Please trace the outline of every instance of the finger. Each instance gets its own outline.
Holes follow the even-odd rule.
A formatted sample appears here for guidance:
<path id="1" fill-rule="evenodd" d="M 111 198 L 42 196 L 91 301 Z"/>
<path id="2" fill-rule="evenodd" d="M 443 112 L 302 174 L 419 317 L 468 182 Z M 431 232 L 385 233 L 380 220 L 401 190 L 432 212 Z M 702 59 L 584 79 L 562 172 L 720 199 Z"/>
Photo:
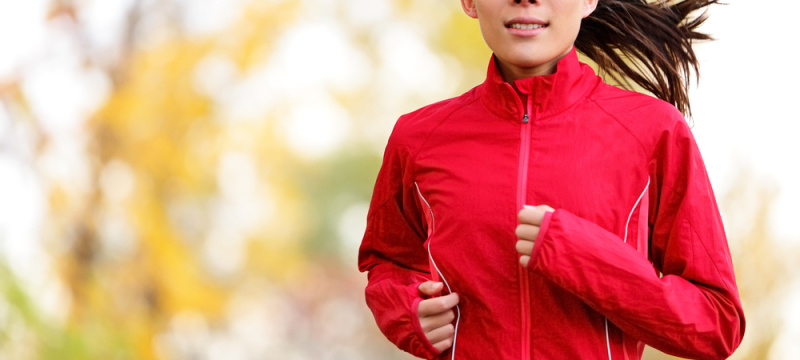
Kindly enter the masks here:
<path id="1" fill-rule="evenodd" d="M 418 313 L 420 317 L 435 315 L 450 310 L 458 304 L 458 296 L 455 292 L 450 294 L 420 301 L 418 308 Z"/>
<path id="2" fill-rule="evenodd" d="M 424 332 L 428 332 L 433 329 L 439 328 L 452 322 L 455 318 L 455 314 L 451 309 L 442 313 L 432 315 L 423 317 L 420 318 L 420 325 Z"/>
<path id="3" fill-rule="evenodd" d="M 433 345 L 438 351 L 442 352 L 446 350 L 451 347 L 454 339 L 452 338 L 448 338 L 448 339 L 438 342 Z"/>
<path id="4" fill-rule="evenodd" d="M 521 266 L 527 268 L 530 260 L 530 256 L 526 255 L 522 255 L 519 260 Z"/>
<path id="5" fill-rule="evenodd" d="M 446 324 L 446 325 L 438 328 L 426 333 L 426 336 L 431 343 L 434 344 L 454 337 L 454 326 L 451 324 Z"/>
<path id="6" fill-rule="evenodd" d="M 537 237 L 541 227 L 527 224 L 521 224 L 516 227 L 515 233 L 518 238 L 522 240 L 535 241 Z"/>
<path id="7" fill-rule="evenodd" d="M 555 211 L 553 208 L 548 205 L 540 205 L 536 206 L 530 205 L 523 205 L 523 208 L 537 209 L 538 210 L 546 212 L 551 212 Z"/>
<path id="8" fill-rule="evenodd" d="M 433 296 L 437 294 L 441 291 L 443 287 L 443 283 L 439 282 L 430 281 L 426 281 L 419 285 L 418 290 L 422 295 Z"/>
<path id="9" fill-rule="evenodd" d="M 424 300 L 420 301 L 418 305 L 418 313 L 420 318 L 427 316 L 435 315 L 451 309 L 457 305 L 459 300 L 457 293 L 452 293 L 447 295 Z"/>
<path id="10" fill-rule="evenodd" d="M 519 211 L 518 215 L 518 219 L 520 223 L 525 224 L 536 225 L 540 225 L 544 216 L 545 212 L 536 207 L 526 205 Z"/>
<path id="11" fill-rule="evenodd" d="M 534 242 L 525 240 L 519 240 L 516 244 L 516 249 L 519 254 L 524 255 L 531 255 L 534 246 Z"/>

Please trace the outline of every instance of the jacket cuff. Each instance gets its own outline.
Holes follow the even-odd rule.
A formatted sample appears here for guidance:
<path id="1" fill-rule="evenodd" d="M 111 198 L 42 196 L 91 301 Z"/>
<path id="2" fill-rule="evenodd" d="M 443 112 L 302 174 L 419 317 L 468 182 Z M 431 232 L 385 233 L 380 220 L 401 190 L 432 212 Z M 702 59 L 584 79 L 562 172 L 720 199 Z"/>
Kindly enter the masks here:
<path id="1" fill-rule="evenodd" d="M 421 301 L 424 300 L 418 289 L 421 282 L 410 285 L 408 289 L 409 293 L 413 295 L 409 310 L 407 313 L 409 317 L 408 322 L 412 325 L 413 331 L 407 334 L 406 338 L 397 343 L 402 349 L 418 357 L 429 359 L 433 359 L 440 354 L 440 353 L 426 337 L 420 323 L 418 308 Z M 399 345 L 404 343 L 406 346 Z"/>
<path id="2" fill-rule="evenodd" d="M 380 329 L 388 339 L 400 349 L 420 358 L 433 359 L 440 354 L 425 336 L 420 323 L 418 313 L 418 306 L 420 301 L 424 300 L 423 295 L 417 290 L 422 281 L 411 284 L 394 288 L 393 294 L 383 293 L 378 297 L 384 302 L 380 307 L 380 311 L 374 307 L 372 309 Z"/>
<path id="3" fill-rule="evenodd" d="M 539 232 L 534 242 L 534 246 L 532 250 L 531 257 L 531 264 L 533 261 L 535 259 L 540 251 L 542 242 L 546 238 L 546 234 L 549 229 L 550 223 L 553 213 L 552 211 L 547 211 L 544 215 L 540 228 Z"/>
<path id="4" fill-rule="evenodd" d="M 427 359 L 432 359 L 441 353 L 439 350 L 437 350 L 424 334 L 424 330 L 422 329 L 419 317 L 418 308 L 419 303 L 425 299 L 418 297 L 413 301 L 412 306 L 412 322 L 414 326 L 415 333 L 421 340 L 425 348 L 428 353 Z"/>

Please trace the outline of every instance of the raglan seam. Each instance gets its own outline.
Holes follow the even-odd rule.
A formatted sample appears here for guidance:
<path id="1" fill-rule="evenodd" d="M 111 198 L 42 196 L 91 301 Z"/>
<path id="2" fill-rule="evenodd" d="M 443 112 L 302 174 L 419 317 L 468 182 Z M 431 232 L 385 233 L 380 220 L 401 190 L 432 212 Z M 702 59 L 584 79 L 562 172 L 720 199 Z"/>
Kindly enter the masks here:
<path id="1" fill-rule="evenodd" d="M 403 187 L 399 190 L 392 191 L 387 198 L 376 205 L 373 212 L 372 210 L 368 215 L 367 218 L 367 222 L 369 222 L 382 207 L 387 203 L 396 195 L 399 193 L 404 192 L 409 188 L 413 187 L 413 182 L 411 185 Z"/>
<path id="2" fill-rule="evenodd" d="M 409 149 L 409 158 L 411 161 L 411 173 L 415 179 L 416 169 L 416 159 L 419 153 L 427 142 L 430 137 L 436 130 L 440 126 L 456 112 L 464 107 L 469 105 L 480 98 L 474 95 L 474 99 L 466 100 L 464 104 L 459 105 L 444 116 L 429 132 L 425 137 L 417 148 L 418 149 Z M 393 191 L 375 207 L 375 211 L 368 214 L 367 221 L 369 221 L 374 215 L 381 208 L 397 194 L 406 191 L 414 186 L 413 180 L 411 183 L 405 186 L 401 186 L 401 189 Z M 473 95 L 474 91 L 466 94 Z"/>
<path id="3" fill-rule="evenodd" d="M 467 93 L 474 96 L 473 98 L 468 100 L 464 100 L 464 103 L 451 110 L 447 115 L 443 116 L 436 125 L 431 128 L 428 133 L 425 137 L 420 143 L 417 149 L 410 155 L 411 162 L 412 186 L 414 181 L 416 181 L 417 165 L 417 158 L 422 150 L 425 146 L 435 131 L 441 126 L 456 112 L 480 99 L 480 97 L 474 95 L 474 89 L 473 92 Z"/>
<path id="4" fill-rule="evenodd" d="M 591 97 L 587 97 L 588 100 L 592 102 L 602 111 L 610 117 L 632 137 L 636 141 L 640 148 L 645 159 L 649 160 L 650 158 L 647 152 L 647 148 L 644 144 L 634 132 L 627 126 L 616 116 L 611 113 L 602 105 L 595 99 Z"/>
<path id="5" fill-rule="evenodd" d="M 723 277 L 714 257 L 710 253 L 706 245 L 704 240 L 697 232 L 693 224 L 689 218 L 684 216 L 683 218 L 687 223 L 692 232 L 698 240 L 698 241 L 702 246 L 714 267 L 721 283 L 727 291 L 732 292 L 732 289 L 730 289 L 728 284 L 725 280 L 725 277 Z M 682 210 L 680 210 L 679 214 L 685 212 Z"/>

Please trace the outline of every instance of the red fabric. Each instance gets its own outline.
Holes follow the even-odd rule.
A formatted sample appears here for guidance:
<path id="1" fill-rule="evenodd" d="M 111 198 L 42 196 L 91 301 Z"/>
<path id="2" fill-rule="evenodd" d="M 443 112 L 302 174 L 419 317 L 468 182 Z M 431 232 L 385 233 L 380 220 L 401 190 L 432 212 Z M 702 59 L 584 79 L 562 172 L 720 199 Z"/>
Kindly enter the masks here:
<path id="1" fill-rule="evenodd" d="M 685 120 L 674 107 L 658 99 L 605 85 L 587 65 L 579 63 L 574 50 L 558 63 L 556 74 L 520 80 L 514 86 L 530 99 L 523 104 L 513 87 L 503 82 L 492 60 L 486 81 L 460 97 L 430 105 L 400 118 L 390 138 L 375 188 L 359 257 L 359 270 L 369 272 L 366 300 L 384 334 L 400 348 L 422 358 L 457 359 L 609 359 L 640 359 L 644 343 L 671 354 L 688 358 L 723 359 L 730 355 L 741 341 L 745 325 L 724 230 L 700 154 Z M 438 355 L 420 330 L 415 307 L 420 298 L 415 286 L 436 277 L 434 262 L 461 301 L 455 348 Z M 515 247 L 519 199 L 530 205 L 548 204 L 557 210 L 545 219 L 528 268 L 520 268 Z"/>

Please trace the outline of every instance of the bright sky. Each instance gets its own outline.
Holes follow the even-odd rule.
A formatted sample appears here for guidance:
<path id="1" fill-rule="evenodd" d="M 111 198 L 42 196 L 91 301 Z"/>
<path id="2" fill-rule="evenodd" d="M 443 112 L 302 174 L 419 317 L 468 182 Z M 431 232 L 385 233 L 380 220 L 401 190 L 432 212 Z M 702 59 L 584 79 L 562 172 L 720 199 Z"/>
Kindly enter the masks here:
<path id="1" fill-rule="evenodd" d="M 796 206 L 800 198 L 800 142 L 796 139 L 800 131 L 800 115 L 794 107 L 800 94 L 797 85 L 800 81 L 800 72 L 794 71 L 798 54 L 787 45 L 789 34 L 796 34 L 793 17 L 800 9 L 800 3 L 786 0 L 732 2 L 728 5 L 715 7 L 704 29 L 719 40 L 701 45 L 698 50 L 702 76 L 698 89 L 692 93 L 692 102 L 695 114 L 695 126 L 693 130 L 703 153 L 717 194 L 722 194 L 745 168 L 756 180 L 760 180 L 779 191 L 777 202 L 770 215 L 777 240 L 800 242 L 800 228 L 793 225 L 800 216 L 800 208 Z M 741 25 L 743 19 L 757 23 L 755 27 Z"/>
<path id="2" fill-rule="evenodd" d="M 800 97 L 800 72 L 795 70 L 796 52 L 789 44 L 789 37 L 797 33 L 794 16 L 800 12 L 800 2 L 783 0 L 737 1 L 714 9 L 703 31 L 713 34 L 719 40 L 698 46 L 702 76 L 699 86 L 692 94 L 695 125 L 693 129 L 718 196 L 725 193 L 744 169 L 755 179 L 779 191 L 777 201 L 770 214 L 776 238 L 782 241 L 800 243 L 800 227 L 793 226 L 800 217 L 800 160 L 800 115 L 794 106 Z M 27 71 L 29 79 L 24 86 L 47 131 L 55 136 L 60 156 L 45 160 L 45 166 L 58 177 L 74 177 L 73 165 L 80 166 L 82 144 L 78 132 L 85 114 L 102 100 L 106 84 L 97 74 L 87 73 L 70 58 L 69 44 L 58 45 L 59 37 L 42 26 L 47 0 L 0 1 L 0 83 L 16 71 Z M 0 253 L 18 273 L 36 274 L 46 284 L 46 271 L 37 267 L 39 228 L 45 214 L 44 189 L 38 184 L 27 155 L 25 126 L 11 121 L 9 111 L 0 105 Z M 307 85 L 319 79 L 341 87 L 372 81 L 363 74 L 369 63 L 341 39 L 337 21 L 312 20 L 305 25 L 299 26 L 280 43 L 274 61 L 292 71 L 289 63 L 311 59 L 298 44 L 323 35 L 331 62 L 362 65 L 343 67 L 343 72 L 310 73 L 317 78 L 295 79 L 294 86 Z M 321 102 L 318 107 L 297 108 L 284 126 L 289 141 L 312 150 L 309 156 L 318 158 L 342 141 L 348 120 L 346 114 L 329 97 L 320 95 Z M 383 45 L 393 45 L 378 52 L 395 60 L 388 65 L 400 67 L 410 64 L 435 70 L 442 67 L 414 37 L 413 29 L 388 26 Z M 94 10 L 89 12 L 90 36 L 101 43 L 114 40 L 107 37 L 119 23 L 118 16 L 129 1 L 92 1 Z M 187 17 L 188 27 L 199 34 L 225 26 L 220 21 L 237 16 L 229 1 L 216 0 L 199 7 Z M 388 15 L 387 1 L 350 1 L 348 20 L 356 24 L 380 21 Z M 336 115 L 326 123 L 329 137 L 321 140 L 304 138 L 307 122 L 325 118 L 326 113 Z M 52 60 L 31 64 L 30 59 L 40 59 L 45 51 L 54 51 Z M 788 330 L 787 339 L 800 333 L 800 324 Z M 422 79 L 400 78 L 418 88 L 416 81 L 428 81 L 430 76 Z M 364 208 L 347 215 L 353 219 L 361 219 Z M 791 318 L 800 319 L 796 309 Z M 319 0 L 329 5 L 336 0 Z"/>

